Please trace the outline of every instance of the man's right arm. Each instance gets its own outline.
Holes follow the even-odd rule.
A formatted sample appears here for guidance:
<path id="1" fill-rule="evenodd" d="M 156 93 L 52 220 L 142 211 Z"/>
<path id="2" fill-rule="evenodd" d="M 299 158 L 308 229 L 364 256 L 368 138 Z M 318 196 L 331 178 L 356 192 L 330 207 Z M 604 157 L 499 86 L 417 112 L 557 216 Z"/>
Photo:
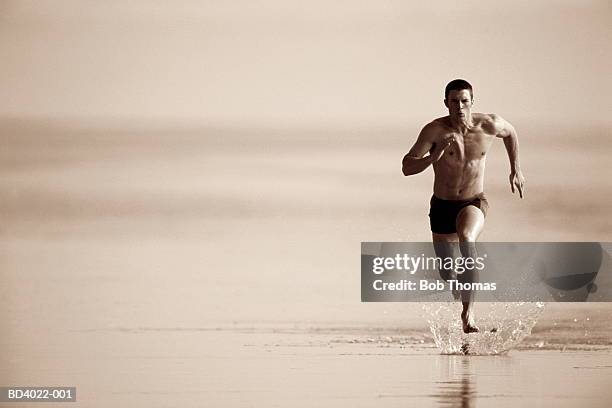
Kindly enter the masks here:
<path id="1" fill-rule="evenodd" d="M 402 171 L 405 177 L 406 176 L 417 174 L 421 172 L 427 168 L 431 163 L 432 165 L 431 155 L 424 157 L 419 158 L 411 156 L 411 153 L 409 153 L 404 156 L 402 163 Z"/>
<path id="2" fill-rule="evenodd" d="M 447 138 L 437 145 L 433 142 L 436 135 L 439 130 L 438 125 L 432 122 L 425 126 L 421 131 L 417 140 L 408 153 L 404 157 L 402 163 L 402 172 L 406 176 L 420 173 L 433 163 L 440 159 L 446 149 L 451 143 L 454 138 L 450 137 Z M 431 150 L 431 153 L 427 156 L 424 155 Z"/>

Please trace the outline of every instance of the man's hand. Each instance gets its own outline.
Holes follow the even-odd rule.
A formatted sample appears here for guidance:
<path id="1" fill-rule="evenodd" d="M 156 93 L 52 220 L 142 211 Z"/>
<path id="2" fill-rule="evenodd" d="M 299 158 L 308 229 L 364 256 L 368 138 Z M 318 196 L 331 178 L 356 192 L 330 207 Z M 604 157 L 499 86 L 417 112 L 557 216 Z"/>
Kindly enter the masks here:
<path id="1" fill-rule="evenodd" d="M 515 193 L 515 187 L 518 191 L 521 199 L 523 198 L 524 192 L 525 179 L 522 174 L 523 173 L 519 170 L 514 170 L 516 171 L 512 171 L 509 177 L 512 193 Z"/>
<path id="2" fill-rule="evenodd" d="M 436 162 L 442 157 L 444 153 L 450 146 L 455 140 L 455 136 L 448 136 L 440 142 L 436 144 L 435 148 L 434 149 L 430 154 L 432 163 Z"/>

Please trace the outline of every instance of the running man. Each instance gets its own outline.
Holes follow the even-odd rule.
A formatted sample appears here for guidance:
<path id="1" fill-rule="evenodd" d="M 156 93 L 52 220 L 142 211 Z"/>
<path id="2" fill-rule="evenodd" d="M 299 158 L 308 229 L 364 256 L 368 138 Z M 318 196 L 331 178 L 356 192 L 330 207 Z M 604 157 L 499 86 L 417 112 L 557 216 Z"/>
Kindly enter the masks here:
<path id="1" fill-rule="evenodd" d="M 496 114 L 472 113 L 473 99 L 473 88 L 467 81 L 460 79 L 452 80 L 446 87 L 444 103 L 449 112 L 448 116 L 435 119 L 424 127 L 420 133 L 416 142 L 403 159 L 402 171 L 405 176 L 418 174 L 433 164 L 435 177 L 429 216 L 434 248 L 438 257 L 452 256 L 454 243 L 458 243 L 462 257 L 477 257 L 475 243 L 483 229 L 488 208 L 488 203 L 484 193 L 484 175 L 486 155 L 495 137 L 502 138 L 510 161 L 510 185 L 513 194 L 516 190 L 523 199 L 525 181 L 520 168 L 517 134 L 512 125 Z M 456 297 L 460 296 L 463 307 L 461 315 L 463 331 L 467 333 L 478 332 L 473 313 L 473 296 L 471 291 L 463 291 Z M 455 279 L 465 284 L 478 281 L 477 272 L 474 268 L 456 276 L 453 270 L 440 270 L 441 277 L 446 280 Z"/>

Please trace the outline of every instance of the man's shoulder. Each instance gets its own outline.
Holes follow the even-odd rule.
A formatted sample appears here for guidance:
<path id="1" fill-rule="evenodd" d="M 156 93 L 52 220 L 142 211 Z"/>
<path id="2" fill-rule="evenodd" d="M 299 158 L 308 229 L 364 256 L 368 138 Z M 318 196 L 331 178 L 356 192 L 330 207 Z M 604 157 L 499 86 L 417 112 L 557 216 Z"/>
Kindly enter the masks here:
<path id="1" fill-rule="evenodd" d="M 489 133 L 496 134 L 504 128 L 505 121 L 500 115 L 493 113 L 473 113 L 472 116 L 474 120 L 480 124 L 483 129 Z"/>
<path id="2" fill-rule="evenodd" d="M 442 118 L 437 118 L 431 121 L 424 126 L 421 131 L 420 136 L 423 140 L 427 140 L 435 144 L 439 139 L 443 137 L 447 134 L 449 129 L 444 117 Z"/>
<path id="3" fill-rule="evenodd" d="M 442 131 L 448 130 L 448 116 L 444 116 L 446 117 L 442 117 L 434 119 L 428 123 L 424 126 L 423 130 L 431 132 L 435 132 L 438 133 Z"/>
<path id="4" fill-rule="evenodd" d="M 438 126 L 443 127 L 448 127 L 450 120 L 449 116 L 447 115 L 448 116 L 439 117 L 432 120 L 429 124 L 430 125 Z"/>
<path id="5" fill-rule="evenodd" d="M 497 121 L 501 118 L 500 116 L 494 113 L 473 113 L 472 115 L 473 119 L 474 119 L 482 123 L 484 122 L 491 123 Z"/>

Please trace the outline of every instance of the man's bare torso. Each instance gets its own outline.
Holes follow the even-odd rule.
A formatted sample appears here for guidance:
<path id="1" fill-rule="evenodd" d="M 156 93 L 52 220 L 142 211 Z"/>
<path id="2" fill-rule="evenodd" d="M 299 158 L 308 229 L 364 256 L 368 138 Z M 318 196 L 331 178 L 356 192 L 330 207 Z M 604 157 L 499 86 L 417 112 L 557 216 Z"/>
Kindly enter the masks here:
<path id="1" fill-rule="evenodd" d="M 431 150 L 435 149 L 436 144 L 450 136 L 454 136 L 454 140 L 443 156 L 433 166 L 435 175 L 434 184 L 434 194 L 441 199 L 454 200 L 470 199 L 483 192 L 484 182 L 484 172 L 487 153 L 494 139 L 496 132 L 494 115 L 472 113 L 473 126 L 461 130 L 451 127 L 449 116 L 436 119 L 430 124 L 435 130 L 431 134 L 433 146 Z"/>

